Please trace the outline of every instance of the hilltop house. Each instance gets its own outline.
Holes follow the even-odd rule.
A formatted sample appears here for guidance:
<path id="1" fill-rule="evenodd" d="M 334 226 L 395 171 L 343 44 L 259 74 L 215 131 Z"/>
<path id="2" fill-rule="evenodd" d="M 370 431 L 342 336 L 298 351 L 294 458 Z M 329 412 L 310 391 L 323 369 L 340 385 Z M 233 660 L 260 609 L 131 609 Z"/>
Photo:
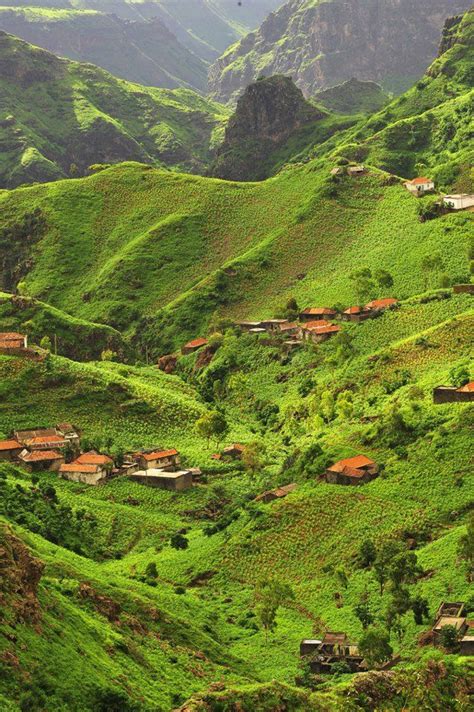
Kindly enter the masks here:
<path id="1" fill-rule="evenodd" d="M 296 489 L 297 485 L 296 483 L 292 483 L 269 491 L 264 492 L 256 497 L 255 501 L 261 502 L 265 504 L 285 497 Z"/>
<path id="2" fill-rule="evenodd" d="M 178 451 L 175 449 L 169 449 L 167 450 L 156 450 L 140 452 L 135 453 L 133 457 L 140 468 L 145 470 L 169 467 L 174 467 L 179 465 L 180 460 Z"/>
<path id="3" fill-rule="evenodd" d="M 325 473 L 325 478 L 328 483 L 344 485 L 360 485 L 369 482 L 377 477 L 379 472 L 377 464 L 372 460 L 362 455 L 357 456 L 339 461 L 328 467 Z"/>
<path id="4" fill-rule="evenodd" d="M 305 339 L 310 340 L 314 343 L 319 343 L 327 340 L 336 334 L 341 331 L 341 327 L 335 324 L 316 322 L 310 322 L 303 327 L 303 331 Z"/>
<path id="5" fill-rule="evenodd" d="M 18 441 L 14 439 L 0 441 L 0 461 L 15 461 L 20 453 L 23 449 L 22 445 Z"/>
<path id="6" fill-rule="evenodd" d="M 436 404 L 440 404 L 456 402 L 463 403 L 474 401 L 474 382 L 470 382 L 458 388 L 447 386 L 438 386 L 433 389 L 433 402 Z"/>
<path id="7" fill-rule="evenodd" d="M 322 320 L 335 318 L 337 316 L 337 312 L 333 309 L 326 307 L 315 307 L 311 308 L 307 308 L 302 311 L 299 316 L 301 321 L 305 321 Z"/>
<path id="8" fill-rule="evenodd" d="M 375 312 L 371 309 L 366 306 L 352 306 L 347 309 L 342 313 L 341 317 L 343 320 L 358 323 L 374 316 L 375 316 Z"/>
<path id="9" fill-rule="evenodd" d="M 148 468 L 150 469 L 138 471 L 129 475 L 130 480 L 149 486 L 167 490 L 182 491 L 191 488 L 193 483 L 193 474 L 191 470 L 170 471 L 163 469 Z"/>
<path id="10" fill-rule="evenodd" d="M 222 456 L 225 458 L 236 459 L 242 459 L 242 455 L 245 450 L 245 446 L 241 444 L 235 443 L 230 446 L 225 447 L 222 452 Z"/>
<path id="11" fill-rule="evenodd" d="M 365 309 L 369 309 L 376 312 L 382 312 L 387 309 L 391 309 L 395 308 L 398 304 L 398 300 L 394 298 L 386 298 L 382 299 L 376 299 L 371 301 L 365 305 Z"/>
<path id="12" fill-rule="evenodd" d="M 204 338 L 198 338 L 188 342 L 188 343 L 183 346 L 181 350 L 183 355 L 185 355 L 193 353 L 207 345 L 208 341 Z"/>
<path id="13" fill-rule="evenodd" d="M 18 456 L 19 463 L 29 472 L 44 471 L 58 471 L 64 462 L 64 457 L 60 452 L 53 450 L 39 450 L 31 452 L 25 449 Z"/>
<path id="14" fill-rule="evenodd" d="M 110 474 L 108 469 L 99 465 L 91 464 L 82 464 L 77 462 L 73 462 L 68 464 L 62 464 L 59 469 L 60 476 L 69 480 L 90 485 L 97 485 L 106 481 Z"/>
<path id="15" fill-rule="evenodd" d="M 445 206 L 453 210 L 458 210 L 467 209 L 474 206 L 474 194 L 454 194 L 450 195 L 443 196 L 443 201 Z"/>
<path id="16" fill-rule="evenodd" d="M 311 671 L 316 674 L 333 674 L 333 664 L 340 662 L 344 662 L 352 672 L 359 672 L 367 668 L 359 652 L 358 647 L 350 643 L 345 633 L 327 631 L 321 640 L 304 639 L 300 644 L 300 656 L 312 655 L 309 664 Z"/>
<path id="17" fill-rule="evenodd" d="M 10 352 L 15 353 L 19 351 L 27 349 L 27 336 L 23 334 L 15 332 L 0 332 L 0 352 L 7 354 Z"/>
<path id="18" fill-rule="evenodd" d="M 356 177 L 364 174 L 368 171 L 364 165 L 356 165 L 354 166 L 348 166 L 347 169 L 347 175 L 351 176 L 352 177 Z"/>
<path id="19" fill-rule="evenodd" d="M 405 182 L 405 186 L 408 191 L 414 195 L 419 196 L 424 195 L 425 193 L 433 191 L 435 187 L 435 185 L 432 179 L 425 177 L 417 177 L 410 181 Z"/>

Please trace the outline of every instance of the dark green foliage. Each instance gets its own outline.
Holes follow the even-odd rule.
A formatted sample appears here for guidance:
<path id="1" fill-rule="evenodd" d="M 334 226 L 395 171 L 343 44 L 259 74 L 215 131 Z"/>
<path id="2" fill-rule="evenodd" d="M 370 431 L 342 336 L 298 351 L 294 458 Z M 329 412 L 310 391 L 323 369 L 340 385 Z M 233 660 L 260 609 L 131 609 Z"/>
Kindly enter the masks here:
<path id="1" fill-rule="evenodd" d="M 184 534 L 178 532 L 173 534 L 170 540 L 170 544 L 172 548 L 179 550 L 183 550 L 187 549 L 189 544 L 188 540 Z"/>
<path id="2" fill-rule="evenodd" d="M 359 642 L 359 650 L 371 667 L 386 662 L 392 656 L 393 650 L 390 644 L 390 638 L 387 632 L 378 628 L 368 628 Z"/>
<path id="3" fill-rule="evenodd" d="M 441 646 L 450 652 L 454 652 L 458 647 L 458 632 L 455 626 L 451 625 L 446 625 L 441 628 L 439 635 L 439 641 Z"/>

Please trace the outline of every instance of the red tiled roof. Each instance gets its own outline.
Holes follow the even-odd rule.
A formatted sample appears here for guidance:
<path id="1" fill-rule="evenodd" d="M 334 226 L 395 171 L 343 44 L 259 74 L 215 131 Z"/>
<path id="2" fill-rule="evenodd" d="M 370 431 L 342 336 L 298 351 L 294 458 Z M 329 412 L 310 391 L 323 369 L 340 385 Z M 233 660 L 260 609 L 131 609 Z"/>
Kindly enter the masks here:
<path id="1" fill-rule="evenodd" d="M 474 382 L 470 382 L 461 387 L 457 389 L 460 392 L 473 392 L 474 390 Z"/>
<path id="2" fill-rule="evenodd" d="M 323 644 L 344 644 L 347 639 L 347 634 L 340 632 L 326 632 L 323 638 Z"/>
<path id="3" fill-rule="evenodd" d="M 53 450 L 47 450 L 43 451 L 26 452 L 25 454 L 21 454 L 20 457 L 24 462 L 32 462 L 47 461 L 61 459 L 64 457 L 58 452 Z"/>
<path id="4" fill-rule="evenodd" d="M 215 453 L 211 455 L 211 459 L 216 460 L 220 460 L 222 459 L 222 455 L 219 453 Z"/>
<path id="5" fill-rule="evenodd" d="M 298 324 L 297 323 L 289 322 L 289 323 L 280 325 L 280 330 L 283 331 L 298 328 Z"/>
<path id="6" fill-rule="evenodd" d="M 308 308 L 304 309 L 302 313 L 308 315 L 315 315 L 313 316 L 322 315 L 327 315 L 336 314 L 335 310 L 325 307 L 317 307 L 313 308 Z"/>
<path id="7" fill-rule="evenodd" d="M 185 344 L 185 348 L 195 348 L 206 345 L 208 343 L 206 338 L 198 338 L 193 340 L 192 340 Z"/>
<path id="8" fill-rule="evenodd" d="M 308 329 L 313 328 L 326 326 L 330 325 L 330 322 L 324 319 L 320 319 L 322 320 L 315 320 L 309 321 L 304 324 L 304 328 Z"/>
<path id="9" fill-rule="evenodd" d="M 351 306 L 353 307 L 350 307 L 344 311 L 344 314 L 356 314 L 364 312 L 370 310 L 365 307 L 355 306 Z"/>
<path id="10" fill-rule="evenodd" d="M 48 435 L 46 436 L 40 436 L 34 437 L 25 441 L 28 446 L 32 446 L 52 443 L 61 444 L 67 444 L 63 436 L 55 435 Z"/>
<path id="11" fill-rule="evenodd" d="M 357 469 L 369 465 L 373 465 L 376 463 L 374 461 L 362 455 L 359 455 L 354 457 L 345 459 L 337 462 L 332 465 L 329 469 L 334 471 L 341 472 L 346 468 L 353 468 Z"/>
<path id="12" fill-rule="evenodd" d="M 354 477 L 358 478 L 362 477 L 365 473 L 362 469 L 354 468 L 355 467 L 344 466 L 344 467 L 341 472 L 341 474 L 342 474 L 349 477 Z"/>
<path id="13" fill-rule="evenodd" d="M 364 308 L 380 308 L 387 307 L 392 305 L 398 303 L 398 300 L 394 298 L 386 298 L 374 300 L 366 304 Z"/>
<path id="14" fill-rule="evenodd" d="M 23 340 L 0 340 L 0 348 L 7 349 L 11 349 L 22 348 L 24 344 Z"/>
<path id="15" fill-rule="evenodd" d="M 108 465 L 113 464 L 113 460 L 109 456 L 92 452 L 87 452 L 80 455 L 74 462 L 76 463 L 83 464 L 104 465 Z"/>
<path id="16" fill-rule="evenodd" d="M 427 183 L 432 181 L 433 180 L 427 177 L 417 177 L 410 181 L 409 182 L 414 185 Z"/>
<path id="17" fill-rule="evenodd" d="M 64 464 L 60 466 L 59 472 L 70 472 L 89 473 L 94 474 L 98 472 L 99 468 L 97 465 L 90 464 L 70 463 L 68 464 Z"/>
<path id="18" fill-rule="evenodd" d="M 332 324 L 326 325 L 328 326 L 313 327 L 309 329 L 310 331 L 315 333 L 318 334 L 333 333 L 341 331 L 341 327 L 337 325 Z"/>
<path id="19" fill-rule="evenodd" d="M 175 449 L 170 449 L 168 450 L 160 451 L 156 451 L 149 453 L 138 453 L 139 456 L 144 458 L 147 461 L 152 461 L 157 459 L 161 459 L 167 457 L 178 455 L 178 451 Z"/>
<path id="20" fill-rule="evenodd" d="M 5 341 L 14 341 L 21 340 L 23 341 L 25 337 L 24 335 L 16 332 L 0 332 L 0 340 Z"/>
<path id="21" fill-rule="evenodd" d="M 6 440 L 0 441 L 0 451 L 6 451 L 20 448 L 21 450 L 21 444 L 17 441 L 13 439 L 9 440 Z"/>

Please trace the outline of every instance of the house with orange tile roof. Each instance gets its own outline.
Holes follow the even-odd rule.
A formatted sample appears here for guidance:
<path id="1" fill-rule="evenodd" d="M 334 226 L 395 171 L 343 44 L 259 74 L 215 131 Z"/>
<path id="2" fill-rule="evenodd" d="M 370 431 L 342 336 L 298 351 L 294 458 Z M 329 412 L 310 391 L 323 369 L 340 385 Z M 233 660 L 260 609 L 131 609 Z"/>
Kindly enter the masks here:
<path id="1" fill-rule="evenodd" d="M 23 446 L 15 439 L 10 439 L 6 440 L 0 440 L 0 461 L 15 461 L 20 453 L 23 449 Z"/>
<path id="2" fill-rule="evenodd" d="M 255 501 L 264 503 L 265 504 L 285 497 L 296 489 L 297 485 L 296 483 L 292 483 L 287 485 L 271 490 L 264 492 L 256 497 Z"/>
<path id="3" fill-rule="evenodd" d="M 365 308 L 368 309 L 379 312 L 384 311 L 387 309 L 392 309 L 396 307 L 399 303 L 397 299 L 393 298 L 385 298 L 381 299 L 376 299 L 369 302 L 365 305 Z"/>
<path id="4" fill-rule="evenodd" d="M 312 341 L 314 343 L 320 343 L 327 340 L 341 331 L 341 327 L 338 325 L 329 323 L 324 320 L 313 322 L 308 322 L 303 328 L 304 339 Z"/>
<path id="5" fill-rule="evenodd" d="M 472 381 L 458 388 L 449 386 L 438 386 L 433 389 L 433 402 L 436 404 L 453 403 L 466 403 L 474 401 L 474 381 Z"/>
<path id="6" fill-rule="evenodd" d="M 416 196 L 421 196 L 428 192 L 434 191 L 435 186 L 434 181 L 427 177 L 417 177 L 412 180 L 405 182 L 405 186 L 407 190 L 411 193 Z"/>
<path id="7" fill-rule="evenodd" d="M 98 465 L 102 467 L 107 470 L 111 471 L 114 465 L 113 459 L 106 455 L 98 453 L 93 450 L 80 454 L 74 461 L 75 463 L 84 464 L 89 464 Z"/>
<path id="8" fill-rule="evenodd" d="M 24 448 L 18 457 L 19 464 L 26 470 L 30 472 L 45 471 L 58 471 L 64 462 L 64 457 L 58 450 L 39 450 L 31 452 Z"/>
<path id="9" fill-rule="evenodd" d="M 0 349 L 3 353 L 14 352 L 21 350 L 27 349 L 27 336 L 23 334 L 16 332 L 0 332 Z"/>
<path id="10" fill-rule="evenodd" d="M 377 464 L 372 460 L 363 455 L 359 455 L 354 457 L 344 459 L 335 463 L 326 469 L 325 478 L 328 483 L 344 485 L 360 485 L 369 482 L 377 477 L 379 473 Z"/>
<path id="11" fill-rule="evenodd" d="M 183 355 L 185 355 L 193 353 L 207 345 L 208 343 L 207 339 L 203 338 L 197 338 L 190 341 L 183 346 L 181 350 Z"/>
<path id="12" fill-rule="evenodd" d="M 134 454 L 134 460 L 142 470 L 174 467 L 178 466 L 180 462 L 179 452 L 175 449 L 161 450 L 157 449 L 148 451 L 138 452 Z"/>
<path id="13" fill-rule="evenodd" d="M 352 306 L 347 309 L 341 314 L 341 318 L 346 321 L 358 323 L 372 317 L 376 315 L 376 312 L 371 309 L 364 306 Z"/>
<path id="14" fill-rule="evenodd" d="M 334 309 L 327 307 L 308 307 L 301 312 L 299 316 L 301 321 L 309 321 L 325 319 L 332 319 L 336 317 L 338 313 Z"/>
<path id="15" fill-rule="evenodd" d="M 59 469 L 59 475 L 65 479 L 90 485 L 97 485 L 105 482 L 109 475 L 109 471 L 101 466 L 93 464 L 83 464 L 75 462 L 67 464 L 62 464 Z"/>
<path id="16" fill-rule="evenodd" d="M 41 450 L 62 449 L 67 448 L 68 442 L 64 436 L 56 434 L 50 434 L 52 435 L 38 436 L 23 440 L 25 447 L 32 451 L 37 450 Z"/>

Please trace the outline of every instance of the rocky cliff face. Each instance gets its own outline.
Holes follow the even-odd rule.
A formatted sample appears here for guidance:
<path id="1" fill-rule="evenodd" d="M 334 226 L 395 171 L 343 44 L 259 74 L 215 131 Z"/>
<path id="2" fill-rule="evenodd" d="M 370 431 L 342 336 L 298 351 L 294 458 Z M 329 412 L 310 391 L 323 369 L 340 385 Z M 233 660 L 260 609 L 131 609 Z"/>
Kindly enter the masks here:
<path id="1" fill-rule="evenodd" d="M 43 563 L 34 557 L 21 540 L 17 538 L 9 528 L 2 524 L 0 528 L 0 623 L 10 622 L 12 624 L 19 622 L 37 623 L 41 617 L 41 609 L 37 596 L 39 583 L 44 567 Z"/>
<path id="2" fill-rule="evenodd" d="M 239 100 L 234 114 L 227 125 L 224 142 L 218 150 L 217 157 L 211 172 L 213 176 L 230 180 L 259 180 L 267 177 L 269 160 L 274 152 L 302 128 L 323 118 L 325 114 L 305 100 L 301 90 L 296 87 L 291 78 L 278 75 L 252 83 Z"/>
<path id="3" fill-rule="evenodd" d="M 353 77 L 362 80 L 376 81 L 388 90 L 400 92 L 406 89 L 421 75 L 437 53 L 441 31 L 447 16 L 466 11 L 473 4 L 470 0 L 291 0 L 287 4 L 269 16 L 257 31 L 249 34 L 227 52 L 209 69 L 209 85 L 212 95 L 222 101 L 235 101 L 244 87 L 259 76 L 280 73 L 291 74 L 294 80 L 308 97 L 318 90 L 339 84 Z"/>

